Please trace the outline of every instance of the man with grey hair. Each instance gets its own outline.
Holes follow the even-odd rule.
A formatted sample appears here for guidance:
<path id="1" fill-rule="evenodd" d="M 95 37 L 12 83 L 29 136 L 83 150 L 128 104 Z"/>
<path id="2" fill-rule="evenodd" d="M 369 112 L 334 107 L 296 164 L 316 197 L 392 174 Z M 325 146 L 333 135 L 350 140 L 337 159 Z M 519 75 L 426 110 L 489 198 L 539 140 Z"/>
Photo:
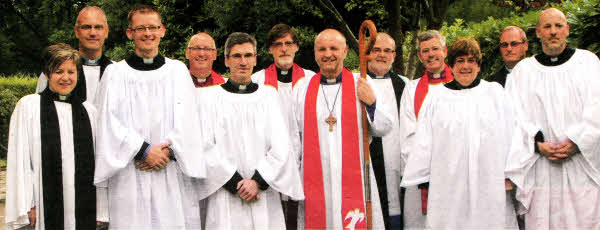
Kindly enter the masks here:
<path id="1" fill-rule="evenodd" d="M 404 170 L 408 157 L 413 151 L 415 140 L 414 140 L 420 109 L 428 103 L 427 97 L 428 93 L 443 88 L 443 84 L 454 80 L 451 68 L 446 64 L 444 60 L 447 54 L 446 39 L 439 31 L 433 30 L 429 30 L 421 32 L 417 35 L 418 43 L 417 54 L 421 62 L 425 67 L 425 73 L 418 79 L 413 80 L 407 83 L 402 95 L 399 110 L 399 117 L 401 145 L 400 149 L 402 161 L 401 168 L 401 173 Z M 423 185 L 406 187 L 406 192 L 404 198 L 404 210 L 403 214 L 404 224 L 405 229 L 420 229 L 425 228 L 425 221 L 427 205 L 427 195 L 428 183 Z"/>
<path id="2" fill-rule="evenodd" d="M 216 59 L 217 55 L 217 51 L 214 39 L 206 32 L 199 32 L 191 37 L 187 46 L 185 55 L 189 62 L 189 68 L 192 80 L 196 88 L 201 88 L 210 86 L 223 84 L 225 82 L 224 78 L 212 69 L 213 63 Z"/>
<path id="3" fill-rule="evenodd" d="M 400 137 L 399 133 L 400 129 L 398 114 L 402 94 L 405 86 L 408 79 L 398 74 L 392 72 L 391 68 L 396 55 L 396 45 L 394 39 L 387 33 L 379 32 L 374 45 L 368 52 L 370 59 L 367 72 L 375 84 L 382 92 L 382 96 L 392 105 L 390 110 L 392 117 L 392 129 L 388 134 L 382 137 L 373 137 L 370 144 L 371 160 L 373 164 L 373 168 L 377 182 L 378 190 L 386 229 L 402 229 L 401 202 L 402 193 L 400 187 L 401 174 Z"/>
<path id="4" fill-rule="evenodd" d="M 600 199 L 600 120 L 597 116 L 600 112 L 600 81 L 600 61 L 597 56 L 586 50 L 567 48 L 567 38 L 569 34 L 569 25 L 563 12 L 553 7 L 540 12 L 536 29 L 537 36 L 541 41 L 543 53 L 524 59 L 517 64 L 507 79 L 506 88 L 508 96 L 514 106 L 516 125 L 513 134 L 513 139 L 507 160 L 506 175 L 516 186 L 516 196 L 520 204 L 519 213 L 525 215 L 525 229 L 600 229 Z"/>
<path id="5" fill-rule="evenodd" d="M 227 38 L 225 45 L 225 63 L 231 74 L 227 82 L 217 87 L 208 88 L 210 92 L 198 103 L 204 117 L 210 117 L 212 126 L 203 129 L 212 131 L 204 139 L 210 140 L 217 152 L 211 155 L 219 155 L 220 165 L 208 163 L 208 179 L 199 181 L 200 199 L 207 198 L 207 208 L 205 229 L 286 229 L 280 197 L 280 193 L 288 196 L 294 200 L 303 200 L 304 196 L 296 161 L 292 152 L 289 135 L 279 101 L 278 92 L 273 88 L 251 82 L 252 71 L 256 63 L 256 39 L 247 33 L 234 32 Z"/>
<path id="6" fill-rule="evenodd" d="M 528 49 L 528 42 L 525 31 L 519 27 L 515 26 L 508 26 L 501 32 L 500 37 L 500 42 L 499 44 L 500 50 L 504 64 L 498 71 L 489 77 L 488 81 L 493 82 L 497 82 L 504 87 L 506 80 L 507 75 L 511 72 L 515 65 L 521 60 L 526 57 L 526 53 Z"/>
<path id="7" fill-rule="evenodd" d="M 79 81 L 77 87 L 73 92 L 79 95 L 84 101 L 88 100 L 93 102 L 102 75 L 107 66 L 113 62 L 103 55 L 103 48 L 104 42 L 108 35 L 109 29 L 105 13 L 100 7 L 94 6 L 85 6 L 79 13 L 74 28 L 75 34 L 79 41 L 79 51 L 82 57 L 82 68 L 78 70 L 78 77 Z M 47 87 L 47 77 L 42 73 L 39 78 L 36 91 L 41 92 Z"/>

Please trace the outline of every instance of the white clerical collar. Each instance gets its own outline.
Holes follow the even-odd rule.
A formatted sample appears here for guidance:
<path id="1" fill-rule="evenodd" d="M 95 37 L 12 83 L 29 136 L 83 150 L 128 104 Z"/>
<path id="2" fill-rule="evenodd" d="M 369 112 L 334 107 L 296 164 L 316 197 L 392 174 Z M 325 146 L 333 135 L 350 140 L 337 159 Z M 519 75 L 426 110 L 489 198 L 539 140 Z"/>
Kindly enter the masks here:
<path id="1" fill-rule="evenodd" d="M 89 59 L 83 56 L 82 55 L 83 63 L 84 65 L 93 66 L 95 66 L 99 64 L 100 57 L 96 59 Z"/>
<path id="2" fill-rule="evenodd" d="M 509 74 L 510 72 L 511 74 L 512 68 L 509 68 L 508 66 L 505 66 L 505 68 Z"/>
<path id="3" fill-rule="evenodd" d="M 59 100 L 62 101 L 66 101 L 68 99 L 68 95 L 58 95 Z"/>
<path id="4" fill-rule="evenodd" d="M 337 79 L 333 79 L 327 78 L 326 81 L 328 84 L 333 84 L 337 83 Z"/>
<path id="5" fill-rule="evenodd" d="M 247 89 L 247 85 L 238 85 L 240 91 L 245 91 Z"/>
<path id="6" fill-rule="evenodd" d="M 375 78 L 378 79 L 382 79 L 386 77 L 382 75 L 381 75 L 376 75 Z"/>
<path id="7" fill-rule="evenodd" d="M 558 57 L 551 57 L 550 60 L 551 62 L 555 62 L 558 61 Z"/>
<path id="8" fill-rule="evenodd" d="M 281 70 L 280 74 L 281 72 L 281 75 L 287 75 L 289 71 L 285 70 Z"/>
<path id="9" fill-rule="evenodd" d="M 207 78 L 196 78 L 197 80 L 197 82 L 202 83 L 206 82 L 207 80 Z"/>
<path id="10" fill-rule="evenodd" d="M 141 58 L 143 59 L 143 63 L 146 64 L 153 64 L 154 62 L 154 58 Z"/>
<path id="11" fill-rule="evenodd" d="M 441 77 L 441 74 L 439 73 L 434 73 L 432 76 L 432 78 L 437 79 Z"/>

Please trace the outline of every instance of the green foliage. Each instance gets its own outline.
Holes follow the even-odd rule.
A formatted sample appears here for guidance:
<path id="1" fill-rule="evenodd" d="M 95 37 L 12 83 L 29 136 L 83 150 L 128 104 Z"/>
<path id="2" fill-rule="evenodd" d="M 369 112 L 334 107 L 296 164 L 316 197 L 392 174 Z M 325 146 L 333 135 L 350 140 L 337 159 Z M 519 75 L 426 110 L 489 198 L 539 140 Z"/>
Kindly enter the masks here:
<path id="1" fill-rule="evenodd" d="M 472 37 L 478 40 L 480 44 L 483 57 L 480 76 L 486 77 L 492 74 L 504 65 L 499 50 L 499 37 L 501 32 L 505 27 L 513 25 L 523 28 L 526 32 L 529 43 L 529 47 L 527 55 L 530 56 L 541 52 L 541 44 L 535 33 L 535 27 L 537 23 L 537 18 L 541 10 L 534 10 L 519 15 L 515 14 L 511 16 L 500 19 L 490 17 L 486 20 L 476 23 L 468 23 L 461 19 L 456 19 L 452 24 L 443 26 L 442 33 L 446 35 L 448 47 L 457 39 L 461 37 Z M 600 28 L 600 16 L 598 16 L 599 11 L 590 0 L 574 0 L 558 5 L 551 5 L 566 12 L 567 20 L 569 21 L 571 34 L 576 36 L 569 36 L 568 43 L 570 47 L 580 47 L 577 45 L 587 44 L 581 48 L 592 47 L 597 53 L 600 46 L 600 37 L 597 32 Z"/>
<path id="2" fill-rule="evenodd" d="M 21 73 L 8 77 L 0 76 L 0 157 L 5 157 L 5 149 L 8 145 L 8 133 L 10 117 L 15 106 L 19 99 L 26 95 L 34 93 L 38 77 L 31 75 Z"/>

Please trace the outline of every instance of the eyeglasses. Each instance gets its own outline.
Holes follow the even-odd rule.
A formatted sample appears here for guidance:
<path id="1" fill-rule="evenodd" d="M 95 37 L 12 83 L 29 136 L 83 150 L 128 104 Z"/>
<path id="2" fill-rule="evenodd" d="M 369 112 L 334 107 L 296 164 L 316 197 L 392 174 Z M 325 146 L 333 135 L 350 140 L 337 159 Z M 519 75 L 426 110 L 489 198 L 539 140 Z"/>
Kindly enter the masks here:
<path id="1" fill-rule="evenodd" d="M 382 50 L 381 48 L 374 48 L 370 51 L 375 54 L 383 52 L 386 54 L 391 54 L 395 52 L 395 50 L 387 48 Z"/>
<path id="2" fill-rule="evenodd" d="M 215 48 L 204 47 L 200 47 L 195 46 L 191 47 L 187 47 L 189 50 L 194 51 L 198 51 L 196 52 L 203 51 L 208 52 L 216 50 Z"/>
<path id="3" fill-rule="evenodd" d="M 142 33 L 146 31 L 147 30 L 151 31 L 149 32 L 154 32 L 158 31 L 161 27 L 161 25 L 157 26 L 152 25 L 148 26 L 140 26 L 133 28 L 128 28 L 138 33 Z"/>
<path id="4" fill-rule="evenodd" d="M 517 41 L 513 41 L 509 43 L 507 42 L 501 42 L 500 45 L 501 48 L 506 48 L 510 45 L 511 47 L 515 47 L 519 46 L 524 43 L 526 42 L 524 41 L 519 42 Z"/>
<path id="5" fill-rule="evenodd" d="M 91 30 L 93 28 L 96 30 L 102 30 L 104 29 L 104 25 L 93 25 L 93 26 L 91 25 L 86 24 L 77 26 L 79 29 L 84 30 Z"/>
<path id="6" fill-rule="evenodd" d="M 287 47 L 289 47 L 295 44 L 295 42 L 291 41 L 287 41 L 283 42 L 276 42 L 271 45 L 275 48 L 283 47 L 281 46 L 285 45 Z"/>
<path id="7" fill-rule="evenodd" d="M 247 53 L 243 54 L 239 53 L 235 53 L 235 54 L 228 55 L 228 57 L 230 57 L 236 60 L 241 60 L 242 58 L 243 57 L 247 59 L 250 58 L 254 57 L 256 55 L 253 53 Z"/>

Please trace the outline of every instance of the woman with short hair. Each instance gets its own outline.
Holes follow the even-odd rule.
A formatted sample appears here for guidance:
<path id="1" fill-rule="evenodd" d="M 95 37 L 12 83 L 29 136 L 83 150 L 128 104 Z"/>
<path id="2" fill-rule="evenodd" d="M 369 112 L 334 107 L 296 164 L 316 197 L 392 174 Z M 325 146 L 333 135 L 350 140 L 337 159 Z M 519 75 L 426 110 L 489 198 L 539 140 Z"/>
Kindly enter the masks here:
<path id="1" fill-rule="evenodd" d="M 6 220 L 6 229 L 15 229 L 27 226 L 37 229 L 96 229 L 97 208 L 96 189 L 93 183 L 95 159 L 94 154 L 94 137 L 93 133 L 95 109 L 89 103 L 84 103 L 74 91 L 78 81 L 78 67 L 81 61 L 79 53 L 68 45 L 61 43 L 47 47 L 42 53 L 43 73 L 50 78 L 48 86 L 42 93 L 28 95 L 20 99 L 13 112 L 10 123 L 7 165 Z"/>
<path id="2" fill-rule="evenodd" d="M 510 141 L 510 112 L 506 103 L 503 88 L 497 83 L 491 83 L 478 78 L 481 60 L 481 53 L 478 42 L 471 38 L 461 38 L 454 42 L 448 52 L 448 59 L 454 75 L 454 80 L 444 85 L 445 87 L 429 95 L 430 102 L 421 111 L 416 136 L 416 149 L 409 157 L 402 182 L 403 187 L 418 185 L 427 195 L 423 197 L 427 205 L 426 228 L 431 229 L 517 229 L 516 218 L 512 204 L 506 197 L 504 167 Z"/>

